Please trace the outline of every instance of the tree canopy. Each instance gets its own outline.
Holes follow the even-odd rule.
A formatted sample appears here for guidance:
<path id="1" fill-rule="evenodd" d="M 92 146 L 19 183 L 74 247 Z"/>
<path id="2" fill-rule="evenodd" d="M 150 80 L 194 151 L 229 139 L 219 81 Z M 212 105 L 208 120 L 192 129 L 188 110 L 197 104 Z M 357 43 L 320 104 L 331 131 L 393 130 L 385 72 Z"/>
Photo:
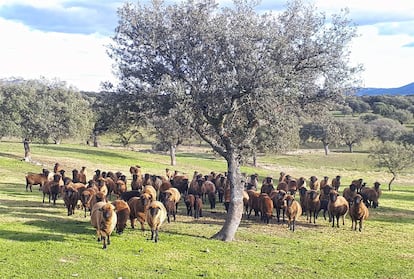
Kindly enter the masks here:
<path id="1" fill-rule="evenodd" d="M 414 146 L 409 144 L 404 144 L 393 142 L 388 141 L 373 147 L 370 152 L 370 156 L 374 161 L 374 165 L 380 168 L 386 168 L 388 172 L 392 173 L 392 177 L 388 185 L 388 189 L 391 190 L 391 185 L 396 178 L 398 174 L 405 169 L 412 166 L 414 163 Z"/>
<path id="2" fill-rule="evenodd" d="M 0 112 L 2 120 L 0 127 L 0 136 L 7 136 L 18 137 L 45 142 L 51 140 L 58 144 L 62 139 L 76 136 L 84 140 L 88 136 L 91 126 L 91 112 L 89 108 L 89 103 L 83 98 L 79 92 L 72 88 L 67 86 L 65 82 L 54 80 L 41 79 L 37 80 L 24 80 L 15 79 L 0 81 Z"/>
<path id="3" fill-rule="evenodd" d="M 223 228 L 213 237 L 227 241 L 233 240 L 243 212 L 242 192 L 244 188 L 240 181 L 240 165 L 244 151 L 250 149 L 259 127 L 277 125 L 302 113 L 311 113 L 313 109 L 341 100 L 343 91 L 355 86 L 353 74 L 360 68 L 350 67 L 348 46 L 355 34 L 355 28 L 346 17 L 346 12 L 334 16 L 328 21 L 325 15 L 317 11 L 313 6 L 304 4 L 300 1 L 293 1 L 288 4 L 285 11 L 276 16 L 269 13 L 260 14 L 255 11 L 254 1 L 235 0 L 233 6 L 220 9 L 215 0 L 185 1 L 178 4 L 166 5 L 161 1 L 153 1 L 148 5 L 126 3 L 118 12 L 119 22 L 112 43 L 108 48 L 109 55 L 114 60 L 120 83 L 118 87 L 119 92 L 128 92 L 133 99 L 145 102 L 145 108 L 151 115 L 162 115 L 173 109 L 179 111 L 176 121 L 182 125 L 189 126 L 219 154 L 226 159 L 231 192 L 230 206 Z"/>

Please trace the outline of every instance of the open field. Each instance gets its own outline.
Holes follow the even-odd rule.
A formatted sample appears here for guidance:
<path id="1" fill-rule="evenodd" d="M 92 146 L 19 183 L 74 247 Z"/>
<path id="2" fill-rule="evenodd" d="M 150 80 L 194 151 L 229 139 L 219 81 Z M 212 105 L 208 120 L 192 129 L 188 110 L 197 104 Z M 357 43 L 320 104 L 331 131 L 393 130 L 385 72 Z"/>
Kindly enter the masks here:
<path id="1" fill-rule="evenodd" d="M 370 209 L 371 215 L 362 232 L 351 231 L 351 220 L 347 216 L 344 227 L 334 228 L 320 216 L 316 224 L 307 224 L 304 215 L 300 220 L 294 233 L 290 232 L 285 224 L 277 224 L 273 218 L 268 226 L 262 223 L 257 217 L 243 218 L 234 241 L 229 243 L 210 239 L 222 226 L 225 212 L 222 203 L 213 211 L 205 204 L 204 217 L 198 220 L 185 216 L 185 204 L 180 203 L 177 221 L 165 225 L 160 232 L 160 240 L 157 244 L 147 240 L 149 232 L 142 233 L 139 229 L 132 230 L 129 225 L 123 235 L 113 234 L 111 245 L 105 251 L 95 238 L 95 232 L 88 217 L 84 219 L 82 211 L 78 210 L 74 216 L 67 216 L 61 199 L 56 206 L 42 202 L 42 196 L 36 185 L 31 193 L 25 191 L 25 176 L 27 172 L 40 172 L 43 167 L 52 169 L 55 162 L 61 163 L 70 172 L 74 168 L 87 167 L 89 179 L 95 169 L 118 171 L 128 174 L 129 166 L 139 164 L 145 172 L 163 175 L 167 167 L 191 174 L 196 170 L 202 173 L 225 171 L 226 163 L 212 153 L 196 148 L 181 150 L 177 155 L 177 166 L 169 167 L 169 156 L 143 151 L 138 146 L 134 151 L 117 148 L 97 148 L 81 145 L 32 145 L 32 159 L 40 164 L 22 162 L 23 148 L 22 143 L 0 142 L 0 278 L 333 278 L 414 278 L 414 170 L 410 169 L 400 175 L 393 185 L 393 191 L 386 190 L 390 175 L 372 168 L 366 153 L 361 152 L 353 154 L 334 152 L 325 157 L 321 151 L 307 151 L 284 155 L 259 157 L 259 168 L 247 166 L 241 170 L 249 174 L 256 172 L 262 177 L 269 175 L 277 178 L 280 171 L 308 178 L 313 174 L 321 178 L 326 175 L 332 178 L 338 174 L 342 176 L 342 185 L 348 186 L 352 179 L 364 178 L 371 187 L 374 181 L 380 181 L 383 192 L 378 209 Z"/>

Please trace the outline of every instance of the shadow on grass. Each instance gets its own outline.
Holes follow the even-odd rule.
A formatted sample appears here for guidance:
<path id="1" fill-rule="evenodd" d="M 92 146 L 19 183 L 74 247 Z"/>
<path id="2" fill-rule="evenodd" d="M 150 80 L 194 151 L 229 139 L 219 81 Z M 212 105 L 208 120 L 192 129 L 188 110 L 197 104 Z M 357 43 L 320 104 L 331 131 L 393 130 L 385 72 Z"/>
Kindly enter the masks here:
<path id="1" fill-rule="evenodd" d="M 178 158 L 188 158 L 199 159 L 214 160 L 219 158 L 213 154 L 209 153 L 177 153 L 176 156 Z"/>
<path id="2" fill-rule="evenodd" d="M 8 153 L 0 152 L 0 157 L 2 157 L 18 160 L 22 161 L 25 159 L 21 156 L 20 156 Z"/>
<path id="3" fill-rule="evenodd" d="M 413 224 L 414 222 L 414 210 L 406 209 L 399 209 L 383 206 L 380 205 L 380 207 L 376 209 L 371 208 L 369 209 L 371 217 L 375 215 L 375 219 L 382 222 L 400 223 L 405 224 L 403 223 L 408 223 Z"/>
<path id="4" fill-rule="evenodd" d="M 49 241 L 57 241 L 61 242 L 65 240 L 63 235 L 59 235 L 47 233 L 31 232 L 21 232 L 17 231 L 7 230 L 0 229 L 0 238 L 8 240 L 27 242 Z"/>
<path id="5" fill-rule="evenodd" d="M 106 157 L 104 158 L 111 157 L 117 157 L 125 159 L 131 159 L 131 157 L 129 156 L 114 152 L 110 152 L 98 149 L 94 150 L 88 149 L 84 149 L 72 147 L 56 146 L 50 145 L 49 145 L 41 147 L 47 150 L 51 150 L 65 152 L 69 153 L 82 154 L 89 155 L 97 157 Z"/>
<path id="6" fill-rule="evenodd" d="M 407 191 L 407 193 L 404 193 L 406 191 L 398 191 L 403 193 L 395 193 L 396 192 L 388 193 L 389 192 L 385 193 L 383 192 L 382 196 L 379 198 L 379 202 L 381 202 L 381 198 L 386 198 L 386 199 L 399 201 L 400 200 L 409 201 L 413 201 L 414 199 L 414 194 L 411 192 Z M 408 193 L 410 194 L 407 194 Z"/>

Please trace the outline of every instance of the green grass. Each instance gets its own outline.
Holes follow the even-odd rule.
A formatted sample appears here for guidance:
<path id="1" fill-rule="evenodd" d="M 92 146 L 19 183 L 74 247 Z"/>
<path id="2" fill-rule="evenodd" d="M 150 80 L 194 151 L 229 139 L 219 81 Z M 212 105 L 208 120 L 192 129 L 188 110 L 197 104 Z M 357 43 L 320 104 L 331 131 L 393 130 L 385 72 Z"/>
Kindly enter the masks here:
<path id="1" fill-rule="evenodd" d="M 68 171 L 86 165 L 90 178 L 95 169 L 121 171 L 128 174 L 129 165 L 140 164 L 144 172 L 163 174 L 167 166 L 191 174 L 195 170 L 205 173 L 225 171 L 226 163 L 212 153 L 201 149 L 182 150 L 177 155 L 177 166 L 171 167 L 167 155 L 138 151 L 147 148 L 136 146 L 134 151 L 117 148 L 94 148 L 83 145 L 32 145 L 32 157 L 39 165 L 22 162 L 23 148 L 22 143 L 0 142 L 0 278 L 213 278 L 414 278 L 414 190 L 411 169 L 399 176 L 391 193 L 384 188 L 379 208 L 370 210 L 370 216 L 362 232 L 350 231 L 351 222 L 348 216 L 344 227 L 334 228 L 320 217 L 315 225 L 306 223 L 305 216 L 300 220 L 294 233 L 287 230 L 286 225 L 276 224 L 274 218 L 268 226 L 260 222 L 257 218 L 243 219 L 237 232 L 235 241 L 229 243 L 210 239 L 223 225 L 225 213 L 221 203 L 214 212 L 205 207 L 205 216 L 198 220 L 186 216 L 183 203 L 179 205 L 178 221 L 167 224 L 161 229 L 159 243 L 146 240 L 150 233 L 128 227 L 122 236 L 114 234 L 107 250 L 102 250 L 102 245 L 95 240 L 95 232 L 88 217 L 84 219 L 82 211 L 77 211 L 74 216 L 67 217 L 62 199 L 55 206 L 42 202 L 42 196 L 35 185 L 33 192 L 25 192 L 24 177 L 28 171 L 39 172 L 44 167 L 52 169 L 54 162 L 60 162 Z M 259 167 L 244 166 L 242 170 L 248 173 L 258 172 L 262 177 L 269 175 L 277 177 L 280 171 L 307 178 L 312 175 L 333 177 L 338 174 L 343 176 L 343 186 L 353 179 L 363 177 L 369 185 L 378 180 L 385 186 L 390 175 L 371 168 L 366 153 L 350 154 L 335 152 L 325 157 L 322 152 L 311 151 L 280 156 L 264 156 L 259 158 Z"/>

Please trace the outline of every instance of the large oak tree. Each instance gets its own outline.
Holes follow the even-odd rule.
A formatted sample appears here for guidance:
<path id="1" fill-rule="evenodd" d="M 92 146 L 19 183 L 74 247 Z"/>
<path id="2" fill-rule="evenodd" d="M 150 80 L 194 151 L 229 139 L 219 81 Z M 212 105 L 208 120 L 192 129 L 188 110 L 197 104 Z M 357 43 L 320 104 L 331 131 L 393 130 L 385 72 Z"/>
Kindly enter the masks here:
<path id="1" fill-rule="evenodd" d="M 241 182 L 240 166 L 243 152 L 250 149 L 258 128 L 265 125 L 278 125 L 288 117 L 295 117 L 300 113 L 310 112 L 326 102 L 337 102 L 344 90 L 352 85 L 352 76 L 356 69 L 349 66 L 349 52 L 347 47 L 355 34 L 355 29 L 346 17 L 346 12 L 332 16 L 329 20 L 312 6 L 305 5 L 300 1 L 289 2 L 285 11 L 277 15 L 256 13 L 253 1 L 235 0 L 233 6 L 220 9 L 215 0 L 188 0 L 178 4 L 166 5 L 161 1 L 154 1 L 149 5 L 127 3 L 118 10 L 119 22 L 108 52 L 114 61 L 119 80 L 119 92 L 129 92 L 131 97 L 146 102 L 148 111 L 154 114 L 161 114 L 172 109 L 180 111 L 176 119 L 183 125 L 188 125 L 219 154 L 227 160 L 227 171 L 231 189 L 231 202 L 223 227 L 212 237 L 226 241 L 233 240 L 241 220 L 243 209 L 242 193 L 244 186 Z"/>

